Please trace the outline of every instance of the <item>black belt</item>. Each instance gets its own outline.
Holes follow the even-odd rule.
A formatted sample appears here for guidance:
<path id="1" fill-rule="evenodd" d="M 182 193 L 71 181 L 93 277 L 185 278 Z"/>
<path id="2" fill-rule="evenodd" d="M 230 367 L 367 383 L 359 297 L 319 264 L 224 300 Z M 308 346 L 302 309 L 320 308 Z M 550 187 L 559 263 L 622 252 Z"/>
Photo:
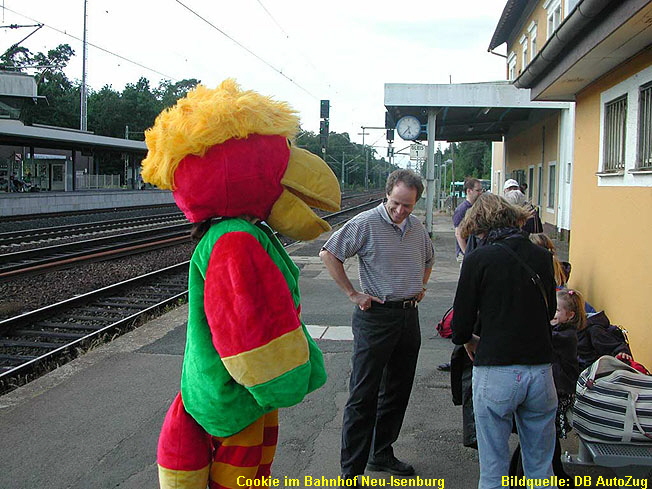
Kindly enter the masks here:
<path id="1" fill-rule="evenodd" d="M 389 308 L 404 309 L 414 309 L 418 307 L 418 302 L 415 297 L 408 299 L 396 301 L 385 301 L 384 303 L 380 303 L 372 301 L 373 306 Z"/>

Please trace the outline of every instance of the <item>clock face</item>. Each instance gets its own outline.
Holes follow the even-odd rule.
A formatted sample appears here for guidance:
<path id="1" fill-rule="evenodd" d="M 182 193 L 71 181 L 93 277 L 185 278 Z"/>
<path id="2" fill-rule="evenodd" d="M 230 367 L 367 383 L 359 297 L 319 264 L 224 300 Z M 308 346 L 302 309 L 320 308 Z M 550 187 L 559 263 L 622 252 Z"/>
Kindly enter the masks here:
<path id="1" fill-rule="evenodd" d="M 421 124 L 418 118 L 414 116 L 403 116 L 397 123 L 396 127 L 398 134 L 402 139 L 407 140 L 414 140 L 418 137 L 421 132 Z"/>

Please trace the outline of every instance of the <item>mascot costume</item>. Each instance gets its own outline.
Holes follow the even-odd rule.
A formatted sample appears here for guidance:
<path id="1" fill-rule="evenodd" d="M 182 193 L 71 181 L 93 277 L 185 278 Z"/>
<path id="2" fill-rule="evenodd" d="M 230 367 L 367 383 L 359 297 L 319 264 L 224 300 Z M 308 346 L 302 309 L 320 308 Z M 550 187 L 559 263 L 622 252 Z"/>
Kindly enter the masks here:
<path id="1" fill-rule="evenodd" d="M 298 404 L 308 393 L 325 384 L 326 378 L 322 355 L 301 321 L 297 269 L 270 228 L 298 240 L 311 240 L 331 228 L 310 209 L 339 210 L 340 196 L 338 180 L 322 159 L 290 143 L 300 128 L 297 115 L 288 105 L 252 91 L 243 91 L 231 78 L 212 90 L 200 85 L 157 117 L 154 126 L 146 132 L 147 156 L 142 165 L 143 180 L 173 192 L 174 200 L 201 236 L 190 262 L 187 336 L 181 381 L 181 390 L 168 410 L 159 439 L 157 459 L 161 489 L 185 489 L 267 487 L 278 436 L 278 408 Z"/>

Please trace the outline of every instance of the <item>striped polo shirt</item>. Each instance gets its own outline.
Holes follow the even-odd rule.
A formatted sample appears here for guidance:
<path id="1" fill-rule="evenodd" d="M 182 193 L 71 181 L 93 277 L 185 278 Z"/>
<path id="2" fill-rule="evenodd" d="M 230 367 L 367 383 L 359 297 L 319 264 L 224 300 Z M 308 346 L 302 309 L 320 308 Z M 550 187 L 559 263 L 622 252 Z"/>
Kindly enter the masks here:
<path id="1" fill-rule="evenodd" d="M 360 285 L 363 292 L 387 301 L 401 300 L 414 297 L 422 291 L 425 268 L 432 268 L 434 261 L 434 249 L 430 237 L 418 218 L 411 215 L 407 217 L 404 232 L 392 222 L 382 202 L 379 206 L 359 214 L 348 222 L 328 239 L 323 248 L 343 262 L 354 255 L 358 256 Z"/>

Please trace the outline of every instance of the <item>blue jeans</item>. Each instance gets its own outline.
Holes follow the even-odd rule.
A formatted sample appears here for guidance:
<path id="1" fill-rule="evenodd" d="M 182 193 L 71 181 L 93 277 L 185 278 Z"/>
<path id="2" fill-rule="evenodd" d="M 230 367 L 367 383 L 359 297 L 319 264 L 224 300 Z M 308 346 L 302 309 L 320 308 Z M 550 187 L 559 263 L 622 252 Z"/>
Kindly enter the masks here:
<path id="1" fill-rule="evenodd" d="M 515 418 L 521 447 L 524 471 L 527 478 L 538 479 L 550 478 L 553 474 L 552 461 L 556 441 L 555 418 L 557 406 L 557 398 L 551 364 L 538 365 L 474 366 L 472 383 L 473 389 L 473 401 L 480 465 L 480 474 L 479 489 L 491 489 L 504 487 L 501 477 L 508 475 L 510 456 L 508 442 Z"/>

